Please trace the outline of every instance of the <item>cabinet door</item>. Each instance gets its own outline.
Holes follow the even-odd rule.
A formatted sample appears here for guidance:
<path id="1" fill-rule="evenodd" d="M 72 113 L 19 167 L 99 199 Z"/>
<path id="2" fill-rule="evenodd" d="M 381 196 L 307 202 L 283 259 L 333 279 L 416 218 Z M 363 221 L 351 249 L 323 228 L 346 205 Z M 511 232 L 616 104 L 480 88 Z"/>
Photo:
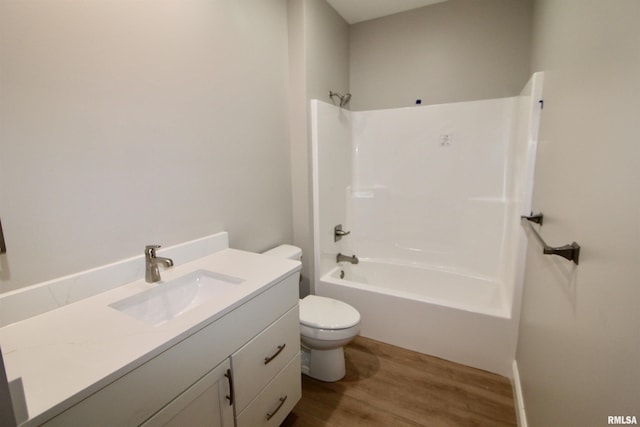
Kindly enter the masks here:
<path id="1" fill-rule="evenodd" d="M 144 423 L 144 427 L 161 426 L 182 427 L 186 426 L 209 427 L 233 427 L 233 408 L 227 396 L 230 396 L 230 381 L 225 375 L 230 368 L 229 360 L 227 359 L 211 371 Z"/>

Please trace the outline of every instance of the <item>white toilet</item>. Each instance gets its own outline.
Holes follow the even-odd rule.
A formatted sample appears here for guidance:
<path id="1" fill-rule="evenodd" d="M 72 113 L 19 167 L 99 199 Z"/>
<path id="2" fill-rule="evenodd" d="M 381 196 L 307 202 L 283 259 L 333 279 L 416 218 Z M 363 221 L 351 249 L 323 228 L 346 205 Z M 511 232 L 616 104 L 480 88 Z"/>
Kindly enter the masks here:
<path id="1" fill-rule="evenodd" d="M 302 362 L 302 372 L 310 377 L 327 382 L 333 382 L 342 379 L 345 375 L 345 363 L 343 346 L 347 344 L 360 332 L 360 314 L 355 308 L 343 302 L 333 299 L 314 295 L 310 295 L 300 300 L 300 319 Z M 302 255 L 301 249 L 290 245 L 282 245 L 263 253 L 267 255 L 300 260 Z"/>

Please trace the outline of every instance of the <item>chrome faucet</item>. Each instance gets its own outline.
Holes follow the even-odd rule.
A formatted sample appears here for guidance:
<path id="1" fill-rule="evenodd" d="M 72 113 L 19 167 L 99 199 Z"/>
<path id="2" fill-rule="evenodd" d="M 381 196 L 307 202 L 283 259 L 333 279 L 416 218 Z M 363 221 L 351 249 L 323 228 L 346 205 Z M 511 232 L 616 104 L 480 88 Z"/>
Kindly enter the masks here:
<path id="1" fill-rule="evenodd" d="M 173 260 L 169 258 L 159 257 L 156 256 L 156 249 L 160 248 L 160 245 L 147 245 L 145 248 L 145 263 L 146 267 L 145 278 L 146 282 L 151 283 L 157 282 L 161 280 L 161 278 L 158 264 L 162 264 L 166 268 L 173 267 Z"/>
<path id="2" fill-rule="evenodd" d="M 336 263 L 343 262 L 349 262 L 353 264 L 357 264 L 359 263 L 359 259 L 355 255 L 351 256 L 347 256 L 340 253 L 338 253 L 336 259 Z"/>

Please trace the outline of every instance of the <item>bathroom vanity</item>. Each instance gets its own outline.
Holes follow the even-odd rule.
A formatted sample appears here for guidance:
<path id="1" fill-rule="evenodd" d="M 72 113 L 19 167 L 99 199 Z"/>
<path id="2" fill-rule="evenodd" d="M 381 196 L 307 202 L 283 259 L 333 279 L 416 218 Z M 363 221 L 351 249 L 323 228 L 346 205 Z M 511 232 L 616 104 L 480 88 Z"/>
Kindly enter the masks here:
<path id="1" fill-rule="evenodd" d="M 301 397 L 298 291 L 300 266 L 298 262 L 229 249 L 224 249 L 213 254 L 162 272 L 163 280 L 155 285 L 139 280 L 19 322 L 0 328 L 0 339 L 9 381 L 22 384 L 22 393 L 12 391 L 15 407 L 23 407 L 26 414 L 17 417 L 21 426 L 66 426 L 73 425 L 112 426 L 203 425 L 249 427 L 279 425 Z M 171 300 L 189 299 L 182 308 L 163 312 L 156 303 L 167 296 L 168 289 L 172 291 Z M 212 282 L 210 294 L 200 297 L 191 294 L 201 291 L 204 272 Z M 198 283 L 194 292 L 191 285 L 194 281 Z"/>

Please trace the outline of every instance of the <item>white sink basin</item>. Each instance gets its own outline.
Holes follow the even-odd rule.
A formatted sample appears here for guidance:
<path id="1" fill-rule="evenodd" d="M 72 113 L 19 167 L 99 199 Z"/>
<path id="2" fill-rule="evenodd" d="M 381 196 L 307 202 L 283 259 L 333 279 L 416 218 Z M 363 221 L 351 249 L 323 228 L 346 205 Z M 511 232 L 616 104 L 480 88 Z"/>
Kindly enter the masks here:
<path id="1" fill-rule="evenodd" d="M 165 283 L 160 283 L 155 287 L 141 293 L 116 302 L 109 306 L 121 312 L 154 326 L 160 325 L 228 291 L 230 286 L 235 286 L 243 282 L 243 279 L 203 270 L 198 270 Z"/>

